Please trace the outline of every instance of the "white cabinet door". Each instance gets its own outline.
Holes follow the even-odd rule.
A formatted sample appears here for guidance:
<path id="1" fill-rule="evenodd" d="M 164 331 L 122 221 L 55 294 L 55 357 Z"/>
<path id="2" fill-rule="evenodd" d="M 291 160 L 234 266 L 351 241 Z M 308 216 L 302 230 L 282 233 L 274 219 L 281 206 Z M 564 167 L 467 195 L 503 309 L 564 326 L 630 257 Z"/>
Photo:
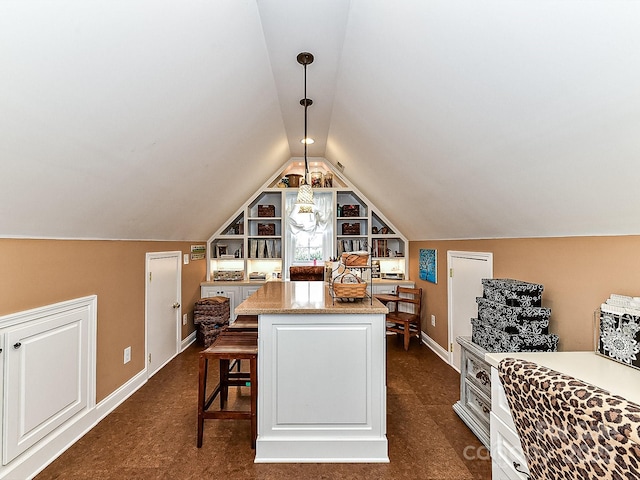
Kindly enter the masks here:
<path id="1" fill-rule="evenodd" d="M 89 316 L 86 309 L 77 309 L 55 314 L 42 321 L 27 322 L 23 325 L 7 329 L 4 335 L 4 358 L 6 370 L 5 425 L 3 436 L 3 461 L 5 465 L 82 410 L 88 406 L 87 368 L 82 359 L 87 357 Z"/>
<path id="2" fill-rule="evenodd" d="M 243 287 L 243 295 L 242 297 L 243 301 L 247 299 L 248 298 L 260 288 L 260 286 L 249 286 L 247 287 Z"/>
<path id="3" fill-rule="evenodd" d="M 236 316 L 234 313 L 235 308 L 238 303 L 237 301 L 240 297 L 241 293 L 241 287 L 215 286 L 203 286 L 201 289 L 201 297 L 205 298 L 217 296 L 221 296 L 229 298 L 230 310 L 230 323 L 234 323 Z"/>

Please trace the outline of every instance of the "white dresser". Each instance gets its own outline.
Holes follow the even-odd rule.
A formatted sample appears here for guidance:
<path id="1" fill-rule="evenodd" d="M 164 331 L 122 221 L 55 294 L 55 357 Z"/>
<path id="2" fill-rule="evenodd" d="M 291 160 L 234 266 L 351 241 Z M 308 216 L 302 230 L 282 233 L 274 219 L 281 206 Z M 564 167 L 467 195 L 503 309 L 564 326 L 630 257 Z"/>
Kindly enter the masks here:
<path id="1" fill-rule="evenodd" d="M 506 398 L 498 374 L 497 367 L 500 361 L 506 358 L 516 358 L 531 361 L 586 382 L 640 404 L 640 370 L 624 365 L 591 352 L 533 352 L 529 353 L 487 353 L 484 358 L 491 367 L 491 401 L 490 428 L 492 465 L 492 480 L 525 480 L 527 469 L 526 462 Z"/>
<path id="2" fill-rule="evenodd" d="M 461 347 L 460 390 L 460 400 L 453 405 L 454 410 L 478 438 L 486 448 L 490 450 L 490 422 L 491 400 L 491 386 L 490 367 L 484 358 L 487 351 L 472 342 L 470 337 L 459 336 L 456 340 Z"/>

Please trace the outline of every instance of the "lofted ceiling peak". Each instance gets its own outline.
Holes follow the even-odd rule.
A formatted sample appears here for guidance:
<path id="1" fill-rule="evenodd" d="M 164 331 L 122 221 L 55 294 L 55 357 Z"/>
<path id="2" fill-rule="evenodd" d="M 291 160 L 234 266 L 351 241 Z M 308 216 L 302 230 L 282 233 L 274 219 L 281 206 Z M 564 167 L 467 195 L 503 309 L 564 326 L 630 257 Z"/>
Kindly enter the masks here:
<path id="1" fill-rule="evenodd" d="M 0 1 L 0 55 L 4 73 L 0 78 L 0 237 L 21 237 L 196 240 L 208 238 L 280 165 L 303 154 L 303 69 L 295 59 L 299 52 L 310 51 L 316 59 L 308 68 L 309 135 L 315 139 L 307 154 L 344 166 L 346 176 L 412 240 L 428 239 L 640 234 L 640 202 L 632 201 L 640 175 L 640 93 L 639 30 L 640 2 L 621 0 L 512 1 L 508 0 L 398 0 L 227 0 L 184 2 L 173 0 L 91 1 L 53 0 L 46 2 Z"/>

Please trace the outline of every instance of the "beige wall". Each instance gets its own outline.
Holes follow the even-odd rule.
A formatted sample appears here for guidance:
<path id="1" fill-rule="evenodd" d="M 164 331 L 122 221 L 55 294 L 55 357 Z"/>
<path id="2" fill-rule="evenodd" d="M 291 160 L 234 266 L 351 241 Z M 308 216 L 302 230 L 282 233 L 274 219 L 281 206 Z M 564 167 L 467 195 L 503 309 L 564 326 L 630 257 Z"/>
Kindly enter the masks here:
<path id="1" fill-rule="evenodd" d="M 640 236 L 619 236 L 615 237 L 582 237 L 448 241 L 410 241 L 410 277 L 425 293 L 422 325 L 427 334 L 445 349 L 448 337 L 447 258 L 447 250 L 493 252 L 495 278 L 512 278 L 544 285 L 543 306 L 551 308 L 550 331 L 559 335 L 559 351 L 591 350 L 593 346 L 593 312 L 612 293 L 635 296 L 640 296 Z M 418 257 L 420 248 L 435 248 L 438 252 L 438 285 L 419 280 L 418 269 Z M 432 327 L 427 320 L 431 314 L 436 315 L 436 327 Z"/>
<path id="2" fill-rule="evenodd" d="M 147 252 L 174 251 L 190 252 L 190 245 L 199 242 L 96 241 L 0 239 L 0 316 L 92 294 L 98 295 L 97 356 L 97 401 L 101 400 L 118 388 L 144 368 L 145 336 L 144 302 L 145 294 L 145 260 Z M 189 314 L 189 325 L 182 327 L 182 338 L 186 337 L 194 330 L 192 314 L 194 302 L 200 298 L 199 286 L 205 277 L 206 263 L 204 259 L 182 266 L 182 311 Z M 132 361 L 123 365 L 123 349 L 132 346 Z"/>

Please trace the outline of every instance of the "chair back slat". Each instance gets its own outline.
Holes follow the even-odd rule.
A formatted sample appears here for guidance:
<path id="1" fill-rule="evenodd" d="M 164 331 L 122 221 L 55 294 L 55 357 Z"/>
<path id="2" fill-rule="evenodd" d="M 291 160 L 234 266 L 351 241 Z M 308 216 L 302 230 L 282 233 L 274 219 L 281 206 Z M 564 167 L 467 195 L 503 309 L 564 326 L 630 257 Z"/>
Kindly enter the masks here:
<path id="1" fill-rule="evenodd" d="M 422 288 L 414 288 L 398 286 L 396 290 L 396 295 L 401 297 L 397 300 L 398 304 L 403 303 L 408 304 L 414 306 L 414 313 L 419 317 L 421 312 L 422 294 Z M 408 297 L 404 297 L 401 295 L 411 295 Z"/>

